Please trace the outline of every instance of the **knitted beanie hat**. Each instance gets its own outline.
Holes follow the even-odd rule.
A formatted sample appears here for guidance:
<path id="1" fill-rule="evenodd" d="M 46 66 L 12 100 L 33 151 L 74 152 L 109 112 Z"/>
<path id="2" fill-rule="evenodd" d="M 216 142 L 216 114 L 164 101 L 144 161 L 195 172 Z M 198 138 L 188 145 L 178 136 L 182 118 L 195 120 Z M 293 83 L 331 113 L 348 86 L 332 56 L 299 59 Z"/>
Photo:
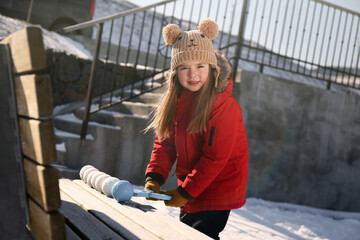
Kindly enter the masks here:
<path id="1" fill-rule="evenodd" d="M 217 60 L 211 40 L 215 39 L 218 33 L 218 25 L 212 20 L 208 18 L 201 21 L 198 27 L 198 30 L 185 31 L 181 31 L 180 27 L 175 24 L 169 24 L 163 28 L 163 35 L 165 43 L 169 45 L 173 45 L 172 49 L 171 66 L 171 73 L 170 77 L 172 80 L 176 72 L 176 68 L 181 64 L 188 62 L 201 62 L 210 64 L 211 67 L 215 69 L 215 88 L 217 85 L 218 77 L 220 73 L 220 69 L 217 64 Z"/>

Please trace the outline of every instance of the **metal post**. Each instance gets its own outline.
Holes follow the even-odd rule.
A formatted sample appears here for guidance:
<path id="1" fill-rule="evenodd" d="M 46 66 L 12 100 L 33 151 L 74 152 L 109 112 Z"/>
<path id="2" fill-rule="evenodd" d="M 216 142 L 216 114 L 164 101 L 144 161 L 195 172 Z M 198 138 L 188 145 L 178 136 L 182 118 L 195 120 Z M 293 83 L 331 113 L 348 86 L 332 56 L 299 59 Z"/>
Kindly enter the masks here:
<path id="1" fill-rule="evenodd" d="M 356 88 L 356 79 L 358 75 L 359 60 L 360 56 L 360 40 L 358 40 L 358 55 L 355 67 L 355 71 L 354 75 L 355 73 L 354 77 L 354 81 L 352 85 L 353 88 Z"/>
<path id="2" fill-rule="evenodd" d="M 29 7 L 27 16 L 27 20 L 25 21 L 30 22 L 31 18 L 32 11 L 34 0 L 31 0 Z"/>
<path id="3" fill-rule="evenodd" d="M 88 125 L 90 108 L 91 104 L 92 96 L 91 97 L 92 90 L 92 86 L 94 79 L 95 71 L 97 62 L 99 57 L 99 53 L 101 41 L 103 27 L 103 23 L 99 23 L 101 24 L 98 24 L 98 29 L 97 33 L 96 44 L 93 61 L 91 68 L 88 89 L 87 91 L 86 106 L 83 118 L 83 121 L 81 131 L 81 139 L 85 139 L 86 134 Z"/>
<path id="4" fill-rule="evenodd" d="M 233 79 L 234 81 L 236 76 L 238 65 L 238 61 L 240 57 L 242 49 L 242 47 L 244 39 L 244 35 L 246 23 L 246 17 L 248 10 L 248 0 L 243 0 L 243 4 L 241 18 L 238 32 L 237 43 L 238 43 L 237 46 L 236 51 L 235 60 L 233 68 Z"/>

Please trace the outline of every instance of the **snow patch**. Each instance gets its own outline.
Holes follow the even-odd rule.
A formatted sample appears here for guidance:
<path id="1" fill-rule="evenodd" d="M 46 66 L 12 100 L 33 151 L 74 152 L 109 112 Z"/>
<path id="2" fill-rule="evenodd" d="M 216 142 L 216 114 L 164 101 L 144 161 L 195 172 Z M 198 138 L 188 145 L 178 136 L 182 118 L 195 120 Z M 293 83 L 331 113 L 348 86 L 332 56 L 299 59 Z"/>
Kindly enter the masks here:
<path id="1" fill-rule="evenodd" d="M 62 152 L 66 152 L 66 147 L 64 141 L 63 143 L 57 144 L 56 145 L 56 150 Z"/>
<path id="2" fill-rule="evenodd" d="M 65 52 L 68 54 L 77 56 L 80 58 L 89 59 L 93 58 L 92 57 L 91 53 L 87 50 L 85 48 L 81 43 L 75 41 L 70 38 L 45 29 L 38 25 L 35 25 L 42 29 L 44 45 L 46 49 L 52 49 L 58 52 Z M 12 34 L 21 29 L 28 26 L 35 26 L 24 21 L 11 18 L 4 16 L 0 14 L 0 39 L 7 37 Z"/>
<path id="3" fill-rule="evenodd" d="M 69 114 L 65 114 L 57 116 L 56 115 L 56 119 L 58 119 L 65 120 L 65 121 L 77 123 L 82 124 L 83 121 L 75 116 L 73 113 L 67 113 Z M 117 130 L 121 130 L 121 128 L 120 126 L 116 126 L 104 124 L 93 121 L 89 121 L 88 124 L 90 126 L 99 126 L 105 128 Z M 69 133 L 71 134 L 70 136 L 74 135 L 79 136 L 79 135 Z M 94 137 L 93 139 L 90 140 L 94 140 Z"/>
<path id="4" fill-rule="evenodd" d="M 60 137 L 71 138 L 75 138 L 80 139 L 80 135 L 79 134 L 75 134 L 73 133 L 67 132 L 54 128 L 55 135 Z M 90 134 L 87 134 L 85 138 L 87 140 L 92 140 L 96 139 Z"/>
<path id="5" fill-rule="evenodd" d="M 266 239 L 267 240 L 288 240 L 292 239 L 299 240 L 303 239 L 320 240 L 336 240 L 340 239 L 355 240 L 359 239 L 360 217 L 360 213 L 342 212 L 319 209 L 293 204 L 272 202 L 254 198 L 248 198 L 245 206 L 231 211 L 228 222 L 223 232 L 220 233 L 220 239 L 225 240 L 241 239 L 252 240 Z M 179 210 L 175 208 L 166 207 L 162 201 L 149 201 L 145 200 L 147 204 L 154 206 L 158 211 L 177 219 L 179 218 Z"/>

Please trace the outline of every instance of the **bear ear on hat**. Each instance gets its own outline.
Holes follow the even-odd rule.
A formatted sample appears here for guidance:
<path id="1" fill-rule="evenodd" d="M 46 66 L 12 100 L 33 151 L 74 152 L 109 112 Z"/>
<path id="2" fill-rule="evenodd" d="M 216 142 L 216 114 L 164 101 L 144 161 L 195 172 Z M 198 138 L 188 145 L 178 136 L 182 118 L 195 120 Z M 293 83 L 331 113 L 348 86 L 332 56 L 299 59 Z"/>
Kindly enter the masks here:
<path id="1" fill-rule="evenodd" d="M 218 33 L 218 26 L 214 21 L 209 18 L 206 18 L 201 21 L 198 27 L 198 30 L 206 36 L 211 40 L 215 39 Z"/>
<path id="2" fill-rule="evenodd" d="M 165 43 L 168 45 L 170 44 L 170 45 L 174 44 L 177 38 L 181 32 L 181 30 L 179 26 L 175 24 L 169 24 L 163 28 L 163 35 Z"/>

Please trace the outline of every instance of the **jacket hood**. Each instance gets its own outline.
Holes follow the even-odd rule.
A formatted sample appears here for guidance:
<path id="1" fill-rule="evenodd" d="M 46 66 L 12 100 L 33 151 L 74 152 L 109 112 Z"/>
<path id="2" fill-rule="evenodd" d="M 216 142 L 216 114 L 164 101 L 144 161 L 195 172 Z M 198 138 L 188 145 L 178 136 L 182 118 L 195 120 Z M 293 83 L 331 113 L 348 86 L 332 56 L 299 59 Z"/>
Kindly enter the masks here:
<path id="1" fill-rule="evenodd" d="M 218 65 L 220 69 L 220 73 L 218 79 L 218 85 L 216 91 L 218 93 L 225 91 L 227 87 L 232 74 L 232 66 L 230 62 L 226 56 L 225 55 L 225 54 L 218 50 L 217 51 L 216 49 L 215 54 L 217 58 L 217 65 Z"/>

